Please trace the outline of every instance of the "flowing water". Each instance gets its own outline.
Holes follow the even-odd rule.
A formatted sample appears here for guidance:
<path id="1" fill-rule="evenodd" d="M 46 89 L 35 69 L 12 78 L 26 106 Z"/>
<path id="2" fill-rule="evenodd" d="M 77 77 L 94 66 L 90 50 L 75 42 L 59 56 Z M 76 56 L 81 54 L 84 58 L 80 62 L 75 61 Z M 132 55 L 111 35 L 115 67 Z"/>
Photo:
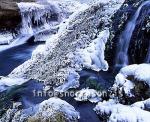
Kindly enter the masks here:
<path id="1" fill-rule="evenodd" d="M 129 64 L 128 53 L 128 51 L 130 43 L 131 38 L 134 30 L 136 26 L 136 23 L 142 9 L 145 5 L 150 4 L 150 1 L 145 1 L 145 2 L 141 4 L 134 15 L 131 19 L 127 24 L 126 28 L 125 29 L 122 33 L 120 37 L 118 47 L 116 59 L 116 63 L 115 66 L 117 67 L 121 67 L 125 66 Z"/>
<path id="2" fill-rule="evenodd" d="M 36 48 L 37 44 L 31 45 L 24 43 L 32 37 L 39 34 L 44 32 L 45 34 L 45 30 L 49 30 L 49 27 L 51 27 L 54 25 L 50 25 L 50 22 L 47 17 L 51 15 L 48 13 L 54 11 L 52 12 L 56 13 L 54 7 L 48 7 L 44 5 L 40 5 L 40 6 L 36 4 L 27 5 L 23 3 L 18 4 L 18 5 L 20 9 L 22 17 L 22 28 L 21 33 L 26 35 L 24 38 L 24 36 L 19 38 L 12 43 L 16 47 L 10 46 L 5 47 L 5 51 L 0 52 L 0 75 L 6 76 L 7 75 L 15 68 L 30 58 L 32 51 Z M 127 54 L 132 34 L 135 28 L 137 19 L 138 19 L 141 10 L 143 6 L 150 3 L 150 1 L 146 1 L 140 6 L 131 20 L 127 25 L 125 29 L 125 30 L 120 37 L 119 44 L 118 52 L 116 61 L 116 65 L 127 65 L 128 63 L 128 54 Z M 27 108 L 34 105 L 39 103 L 46 99 L 48 99 L 48 97 L 43 97 L 33 96 L 33 90 L 43 90 L 43 84 L 33 80 L 30 81 L 13 90 L 15 94 L 11 97 L 16 98 L 16 97 L 23 102 L 25 108 Z M 100 72 L 98 73 L 90 71 L 85 71 L 85 70 L 80 72 L 81 79 L 80 80 L 80 84 L 81 84 L 79 89 L 85 88 L 88 85 L 84 82 L 88 80 L 86 79 L 92 78 L 96 79 L 96 82 L 106 89 L 107 89 L 111 86 L 112 86 L 114 80 L 114 76 L 112 73 L 106 72 Z M 96 114 L 93 110 L 96 104 L 92 104 L 88 102 L 79 102 L 75 101 L 72 97 L 68 97 L 66 98 L 61 98 L 63 99 L 75 107 L 78 112 L 79 110 L 81 117 L 80 122 L 88 122 L 86 121 L 93 122 L 100 122 L 100 120 Z M 150 62 L 150 47 L 147 56 L 147 62 Z M 58 15 L 54 14 L 55 15 L 54 19 Z"/>
<path id="3" fill-rule="evenodd" d="M 148 52 L 146 58 L 146 63 L 150 63 L 150 43 L 149 46 Z"/>
<path id="4" fill-rule="evenodd" d="M 33 50 L 36 48 L 37 44 L 31 45 L 30 45 L 26 43 L 25 44 L 8 49 L 7 50 L 0 53 L 0 59 L 3 59 L 1 63 L 0 64 L 0 75 L 6 76 L 7 75 L 16 67 L 21 64 L 25 61 L 29 59 Z M 31 80 L 27 82 L 18 87 L 13 87 L 9 89 L 10 91 L 9 97 L 10 96 L 12 96 L 8 99 L 12 99 L 16 101 L 21 101 L 23 104 L 25 109 L 34 105 L 40 103 L 45 100 L 49 98 L 49 96 L 39 97 L 41 96 L 34 96 L 33 91 L 34 90 L 39 91 L 43 91 L 43 83 L 38 82 L 34 80 Z M 78 102 L 72 97 L 63 97 L 65 98 L 60 98 L 66 101 L 70 104 L 74 106 L 76 109 L 76 110 L 80 112 L 81 116 L 80 122 L 87 122 L 87 119 L 89 122 L 93 121 L 94 122 L 100 122 L 99 118 L 93 110 L 96 104 L 93 104 L 89 102 Z M 97 72 L 87 71 L 84 71 L 80 72 L 81 79 L 80 84 L 81 84 L 79 89 L 85 88 L 86 84 L 85 81 L 90 78 L 94 78 L 99 84 L 107 89 L 108 88 L 112 85 L 114 78 L 115 77 L 111 74 L 107 72 L 95 73 Z"/>

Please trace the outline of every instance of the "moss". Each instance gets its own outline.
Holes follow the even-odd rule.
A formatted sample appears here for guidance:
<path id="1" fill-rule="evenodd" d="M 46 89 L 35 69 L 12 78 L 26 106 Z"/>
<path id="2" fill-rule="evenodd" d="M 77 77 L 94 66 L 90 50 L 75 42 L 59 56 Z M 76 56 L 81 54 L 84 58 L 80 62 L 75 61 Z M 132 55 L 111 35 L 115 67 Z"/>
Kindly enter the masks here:
<path id="1" fill-rule="evenodd" d="M 90 79 L 90 78 L 86 80 L 86 87 L 100 91 L 102 90 L 101 85 L 97 83 L 99 82 L 95 79 Z"/>

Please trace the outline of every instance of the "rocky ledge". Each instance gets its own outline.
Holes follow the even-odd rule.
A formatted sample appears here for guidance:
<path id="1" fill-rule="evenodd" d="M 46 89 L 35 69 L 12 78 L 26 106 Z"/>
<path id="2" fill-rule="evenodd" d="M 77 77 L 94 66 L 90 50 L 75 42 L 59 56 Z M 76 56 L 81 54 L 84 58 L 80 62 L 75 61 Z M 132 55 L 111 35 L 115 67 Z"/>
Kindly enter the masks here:
<path id="1" fill-rule="evenodd" d="M 19 11 L 19 9 L 16 3 L 19 2 L 33 2 L 36 0 L 1 0 L 0 5 L 0 23 L 1 21 L 0 26 L 0 28 L 3 29 L 7 29 L 11 30 L 15 28 L 19 25 L 21 21 L 21 17 Z"/>

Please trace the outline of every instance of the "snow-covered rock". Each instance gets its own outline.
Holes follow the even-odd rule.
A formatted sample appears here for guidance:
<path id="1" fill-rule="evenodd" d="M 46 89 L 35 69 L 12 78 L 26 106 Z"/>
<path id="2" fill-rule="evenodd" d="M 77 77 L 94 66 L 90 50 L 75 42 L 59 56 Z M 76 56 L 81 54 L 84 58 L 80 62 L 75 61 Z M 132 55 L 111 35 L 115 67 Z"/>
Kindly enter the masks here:
<path id="1" fill-rule="evenodd" d="M 101 99 L 99 96 L 98 92 L 96 90 L 92 89 L 85 88 L 87 89 L 83 89 L 77 92 L 76 91 L 75 97 L 76 95 L 75 100 L 78 101 L 89 101 L 93 103 L 99 102 Z"/>
<path id="2" fill-rule="evenodd" d="M 124 105 L 117 103 L 113 100 L 108 100 L 110 101 L 99 102 L 94 109 L 95 112 L 106 121 L 111 122 L 138 122 L 136 121 L 141 122 L 149 122 L 149 120 L 150 112 L 140 109 L 139 107 L 131 106 Z"/>
<path id="3" fill-rule="evenodd" d="M 58 90 L 63 91 L 73 87 L 77 87 L 79 83 L 79 79 L 77 71 L 80 71 L 83 67 L 90 68 L 97 71 L 109 69 L 107 63 L 104 58 L 104 54 L 105 44 L 108 38 L 109 34 L 109 28 L 104 28 L 100 31 L 99 28 L 100 23 L 104 23 L 103 27 L 108 26 L 110 20 L 112 15 L 118 10 L 124 1 L 124 0 L 119 1 L 117 0 L 110 1 L 104 2 L 99 2 L 95 4 L 88 7 L 87 6 L 78 10 L 78 11 L 71 15 L 68 20 L 64 21 L 61 25 L 59 30 L 57 34 L 53 35 L 46 43 L 45 47 L 43 46 L 44 50 L 40 51 L 41 58 L 35 56 L 14 70 L 8 77 L 21 77 L 27 79 L 36 79 L 42 81 L 44 81 L 47 86 L 53 83 L 57 86 L 64 85 Z M 74 74 L 76 75 L 70 76 L 70 75 Z M 85 58 L 86 55 L 88 59 Z M 85 55 L 85 51 L 87 54 Z"/>
<path id="4" fill-rule="evenodd" d="M 142 64 L 136 65 L 138 64 L 132 64 L 134 65 L 130 65 L 125 67 L 120 70 L 119 74 L 117 74 L 115 82 L 114 87 L 122 88 L 126 91 L 125 92 L 128 96 L 132 96 L 131 91 L 131 89 L 132 91 L 134 87 L 135 88 L 138 83 L 139 82 L 145 84 L 147 84 L 150 88 L 150 64 Z M 135 92 L 137 92 L 136 90 Z"/>
<path id="5" fill-rule="evenodd" d="M 25 109 L 20 110 L 16 109 L 10 109 L 4 114 L 0 120 L 0 122 L 10 122 L 8 121 L 17 122 L 24 122 L 35 121 L 39 121 L 46 122 L 46 120 L 48 120 L 54 122 L 60 121 L 64 122 L 68 121 L 69 122 L 78 121 L 78 120 L 80 117 L 79 113 L 75 110 L 73 106 L 72 106 L 66 102 L 58 98 L 51 98 L 47 100 L 46 100 L 39 104 L 38 104 L 33 107 Z M 62 117 L 62 120 L 58 120 L 61 119 Z"/>

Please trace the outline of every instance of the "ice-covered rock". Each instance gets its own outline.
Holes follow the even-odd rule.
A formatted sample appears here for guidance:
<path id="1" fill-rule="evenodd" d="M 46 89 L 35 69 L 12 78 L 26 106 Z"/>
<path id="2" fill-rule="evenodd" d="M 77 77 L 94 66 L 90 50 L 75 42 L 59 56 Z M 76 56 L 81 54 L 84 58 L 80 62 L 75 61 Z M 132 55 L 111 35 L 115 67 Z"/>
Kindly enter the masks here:
<path id="1" fill-rule="evenodd" d="M 124 105 L 117 103 L 113 100 L 108 100 L 110 101 L 99 102 L 94 109 L 95 112 L 102 118 L 106 121 L 111 122 L 138 122 L 136 121 L 141 122 L 149 122 L 149 120 L 150 112 L 140 109 L 139 107 L 131 106 Z"/>
<path id="2" fill-rule="evenodd" d="M 22 28 L 21 30 L 22 34 L 31 34 L 36 33 L 37 29 L 38 31 L 42 28 L 49 28 L 50 30 L 50 27 L 59 24 L 63 19 L 67 18 L 74 12 L 81 7 L 80 3 L 76 1 L 62 1 L 56 0 L 54 1 L 50 0 L 48 1 L 30 2 L 22 2 L 18 3 L 18 7 L 19 7 L 22 19 Z"/>
<path id="3" fill-rule="evenodd" d="M 4 114 L 0 120 L 2 122 L 10 122 L 8 121 L 17 122 L 25 122 L 36 121 L 34 122 L 40 121 L 44 122 L 48 121 L 57 122 L 59 121 L 64 122 L 71 122 L 78 121 L 78 120 L 80 117 L 79 113 L 75 110 L 73 106 L 72 106 L 66 102 L 58 98 L 49 98 L 51 99 L 46 100 L 41 103 L 34 106 L 35 107 L 20 110 L 16 109 L 10 109 Z"/>
<path id="4" fill-rule="evenodd" d="M 93 103 L 99 102 L 101 99 L 97 91 L 93 89 L 91 89 L 85 88 L 87 89 L 83 89 L 77 92 L 76 91 L 75 97 L 76 95 L 75 100 L 80 101 L 89 101 Z"/>
<path id="5" fill-rule="evenodd" d="M 38 56 L 38 57 L 35 56 L 14 70 L 8 77 L 21 77 L 27 79 L 36 79 L 45 82 L 45 85 L 51 85 L 53 82 L 57 86 L 63 85 L 63 87 L 59 87 L 59 90 L 62 91 L 66 90 L 71 87 L 77 87 L 79 76 L 77 75 L 70 76 L 70 74 L 78 74 L 77 71 L 80 71 L 83 67 L 90 68 L 97 71 L 109 69 L 107 63 L 104 58 L 104 54 L 105 44 L 109 35 L 109 28 L 104 28 L 100 30 L 99 26 L 102 22 L 104 27 L 108 25 L 111 20 L 111 16 L 118 10 L 124 1 L 125 0 L 117 1 L 119 0 L 110 1 L 104 2 L 99 2 L 95 4 L 88 7 L 87 6 L 78 10 L 78 11 L 71 15 L 68 20 L 64 21 L 61 25 L 58 33 L 54 35 L 47 41 L 45 46 L 43 46 L 44 50 L 38 51 L 42 57 Z M 85 56 L 88 58 L 86 60 Z M 85 51 L 87 54 L 85 55 Z"/>

